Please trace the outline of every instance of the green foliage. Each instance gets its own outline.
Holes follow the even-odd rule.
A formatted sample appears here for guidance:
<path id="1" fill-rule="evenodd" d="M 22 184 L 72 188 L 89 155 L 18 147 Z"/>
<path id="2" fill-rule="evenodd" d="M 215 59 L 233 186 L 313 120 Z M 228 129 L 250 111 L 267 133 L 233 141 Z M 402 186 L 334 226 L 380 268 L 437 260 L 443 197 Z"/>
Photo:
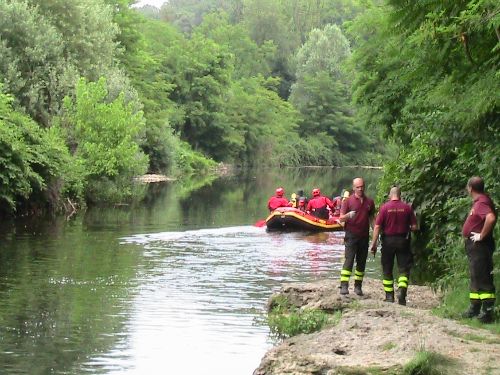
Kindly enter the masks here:
<path id="1" fill-rule="evenodd" d="M 246 79 L 260 75 L 265 77 L 269 77 L 271 73 L 271 66 L 276 54 L 276 46 L 272 40 L 266 41 L 259 45 L 250 38 L 249 31 L 241 24 L 233 25 L 229 24 L 228 15 L 224 12 L 213 14 L 206 14 L 203 21 L 200 26 L 194 29 L 194 33 L 199 34 L 216 42 L 217 44 L 226 48 L 226 52 L 233 56 L 233 80 Z"/>
<path id="2" fill-rule="evenodd" d="M 106 201 L 107 194 L 96 196 L 96 186 L 105 188 L 109 193 L 109 200 L 114 202 L 131 197 L 132 177 L 145 173 L 147 166 L 148 158 L 139 150 L 139 137 L 144 126 L 142 112 L 133 112 L 133 103 L 124 106 L 123 95 L 111 102 L 105 102 L 108 93 L 105 87 L 106 82 L 103 78 L 97 83 L 87 83 L 85 79 L 81 79 L 78 85 L 74 101 L 68 97 L 64 100 L 66 113 L 64 121 L 71 124 L 76 145 L 73 155 L 76 164 L 83 173 L 83 178 L 86 182 L 85 191 L 86 200 L 92 202 Z"/>
<path id="3" fill-rule="evenodd" d="M 268 314 L 267 322 L 270 328 L 271 333 L 282 339 L 295 336 L 299 334 L 305 334 L 315 332 L 321 330 L 327 325 L 332 325 L 337 323 L 342 313 L 338 312 L 333 315 L 321 310 L 309 309 L 300 309 L 287 307 L 287 300 L 279 300 Z"/>
<path id="4" fill-rule="evenodd" d="M 196 171 L 202 171 L 216 168 L 217 163 L 211 159 L 205 158 L 200 152 L 194 151 L 190 148 L 189 144 L 185 142 L 181 142 L 179 146 L 176 150 L 175 159 L 175 168 L 173 171 L 174 173 L 178 173 L 182 172 L 182 174 L 188 173 Z"/>
<path id="5" fill-rule="evenodd" d="M 0 213 L 5 214 L 16 210 L 23 203 L 31 202 L 31 208 L 43 209 L 46 202 L 57 205 L 60 192 L 60 176 L 64 176 L 68 170 L 69 154 L 63 139 L 56 128 L 50 129 L 42 129 L 30 118 L 12 109 L 12 97 L 0 93 L 0 181 Z"/>
<path id="6" fill-rule="evenodd" d="M 228 122 L 232 124 L 234 131 L 227 141 L 232 147 L 227 150 L 238 161 L 248 165 L 292 165 L 296 163 L 290 163 L 290 153 L 298 140 L 296 132 L 297 124 L 297 113 L 290 104 L 280 98 L 275 90 L 277 83 L 275 79 L 259 77 L 248 79 L 243 79 L 238 83 L 234 84 L 230 93 L 226 109 Z"/>
<path id="7" fill-rule="evenodd" d="M 309 141 L 313 140 L 318 150 L 329 149 L 328 153 L 304 153 L 302 162 L 311 162 L 320 155 L 326 157 L 318 163 L 324 165 L 341 165 L 346 162 L 362 164 L 363 160 L 359 151 L 368 149 L 369 140 L 355 121 L 354 108 L 350 105 L 349 79 L 343 71 L 343 66 L 351 54 L 348 41 L 337 25 L 328 25 L 321 29 L 312 30 L 307 41 L 297 53 L 297 82 L 293 85 L 289 100 L 301 112 L 301 120 L 299 134 Z"/>
<path id="8" fill-rule="evenodd" d="M 403 367 L 403 375 L 446 375 L 454 372 L 454 369 L 456 365 L 454 360 L 450 358 L 435 352 L 433 352 L 424 350 L 417 353 L 413 360 Z"/>
<path id="9" fill-rule="evenodd" d="M 468 278 L 461 236 L 461 228 L 472 203 L 466 196 L 464 188 L 470 176 L 479 175 L 485 179 L 488 191 L 497 204 L 500 197 L 500 185 L 497 177 L 500 171 L 498 142 L 500 123 L 500 77 L 498 71 L 500 36 L 497 25 L 491 24 L 486 19 L 497 18 L 500 5 L 489 2 L 413 2 L 396 1 L 389 1 L 393 8 L 374 7 L 354 22 L 351 29 L 359 43 L 353 59 L 354 66 L 360 71 L 355 81 L 355 101 L 364 107 L 365 121 L 387 129 L 386 135 L 400 146 L 399 157 L 386 165 L 383 180 L 379 186 L 379 202 L 393 184 L 398 184 L 406 194 L 405 199 L 414 206 L 419 219 L 420 231 L 416 234 L 414 243 L 417 254 L 417 272 L 426 280 L 440 279 L 439 285 L 451 286 L 461 278 Z M 500 233 L 496 227 L 495 236 Z"/>
<path id="10" fill-rule="evenodd" d="M 230 126 L 225 119 L 223 113 L 224 97 L 229 86 L 232 66 L 229 55 L 211 40 L 196 35 L 190 40 L 184 40 L 170 48 L 169 53 L 168 67 L 175 86 L 170 96 L 171 100 L 177 105 L 180 112 L 179 121 L 171 124 L 175 130 L 179 132 L 181 139 L 186 141 L 195 148 L 218 160 L 222 160 L 225 154 L 225 144 L 220 142 L 230 132 Z"/>

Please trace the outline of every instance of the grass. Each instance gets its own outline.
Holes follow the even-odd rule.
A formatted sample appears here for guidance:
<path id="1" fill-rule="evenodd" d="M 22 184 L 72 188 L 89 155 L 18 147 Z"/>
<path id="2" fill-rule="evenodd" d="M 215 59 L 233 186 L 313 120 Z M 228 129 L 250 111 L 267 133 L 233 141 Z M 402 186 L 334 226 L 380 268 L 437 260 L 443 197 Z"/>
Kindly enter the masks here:
<path id="1" fill-rule="evenodd" d="M 462 318 L 461 315 L 469 306 L 469 279 L 461 279 L 453 283 L 453 285 L 448 286 L 448 288 L 443 294 L 442 300 L 439 306 L 433 310 L 434 314 L 441 317 L 451 319 L 458 320 L 467 325 L 477 328 L 482 328 L 496 334 L 500 334 L 500 306 L 494 306 L 494 321 L 490 324 L 483 324 L 473 317 L 472 319 Z"/>
<path id="2" fill-rule="evenodd" d="M 458 332 L 449 330 L 445 330 L 445 333 L 451 336 L 461 338 L 465 340 L 470 341 L 481 343 L 496 344 L 500 344 L 500 338 L 492 338 L 483 336 L 476 334 L 459 334 Z"/>
<path id="3" fill-rule="evenodd" d="M 402 375 L 446 375 L 454 373 L 454 369 L 457 363 L 452 359 L 441 354 L 430 351 L 424 350 L 417 352 L 413 360 L 403 367 Z"/>
<path id="4" fill-rule="evenodd" d="M 268 316 L 268 324 L 272 334 L 276 335 L 280 338 L 285 338 L 295 336 L 299 334 L 304 334 L 316 332 L 324 328 L 325 326 L 337 324 L 341 315 L 340 311 L 332 314 L 319 310 L 313 310 L 309 309 L 301 310 L 298 309 L 291 312 L 275 311 L 273 310 Z"/>
<path id="5" fill-rule="evenodd" d="M 281 339 L 295 336 L 299 334 L 305 334 L 319 331 L 326 326 L 337 324 L 341 315 L 340 311 L 330 313 L 322 310 L 310 309 L 301 309 L 290 305 L 286 298 L 279 296 L 271 303 L 271 311 L 267 314 L 267 318 L 263 319 L 270 328 L 272 334 Z"/>
<path id="6" fill-rule="evenodd" d="M 386 344 L 382 347 L 382 350 L 387 351 L 392 349 L 396 347 L 396 344 L 392 342 L 390 342 Z"/>

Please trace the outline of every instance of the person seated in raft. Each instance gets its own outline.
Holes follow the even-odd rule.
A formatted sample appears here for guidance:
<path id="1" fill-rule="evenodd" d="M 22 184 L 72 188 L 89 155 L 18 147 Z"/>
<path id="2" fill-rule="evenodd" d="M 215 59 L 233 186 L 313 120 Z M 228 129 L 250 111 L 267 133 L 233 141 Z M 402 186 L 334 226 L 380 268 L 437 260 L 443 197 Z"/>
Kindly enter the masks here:
<path id="1" fill-rule="evenodd" d="M 306 212 L 307 204 L 309 200 L 304 194 L 304 190 L 302 188 L 298 188 L 300 189 L 297 189 L 296 198 L 298 203 L 296 207 L 302 211 Z"/>
<path id="2" fill-rule="evenodd" d="M 306 212 L 307 205 L 306 202 L 306 198 L 304 197 L 300 197 L 298 200 L 298 209 L 304 212 Z"/>
<path id="3" fill-rule="evenodd" d="M 342 190 L 341 195 L 334 198 L 333 201 L 333 206 L 332 213 L 331 211 L 333 217 L 339 217 L 342 204 L 342 203 L 345 199 L 349 197 L 350 193 L 346 189 Z"/>
<path id="4" fill-rule="evenodd" d="M 267 207 L 271 212 L 279 207 L 291 207 L 292 205 L 287 199 L 283 197 L 284 193 L 284 189 L 279 187 L 276 191 L 276 196 L 274 196 L 269 199 Z"/>
<path id="5" fill-rule="evenodd" d="M 330 211 L 333 209 L 333 204 L 331 200 L 325 196 L 321 196 L 321 193 L 319 189 L 315 188 L 312 191 L 313 198 L 310 199 L 307 205 L 307 212 L 314 216 L 318 218 L 328 220 Z"/>

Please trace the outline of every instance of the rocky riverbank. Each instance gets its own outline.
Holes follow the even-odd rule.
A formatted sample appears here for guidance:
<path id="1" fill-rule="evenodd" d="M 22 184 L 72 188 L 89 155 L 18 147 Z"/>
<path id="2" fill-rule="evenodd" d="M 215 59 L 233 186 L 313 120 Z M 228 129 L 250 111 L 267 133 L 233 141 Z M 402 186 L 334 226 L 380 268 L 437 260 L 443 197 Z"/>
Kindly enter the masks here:
<path id="1" fill-rule="evenodd" d="M 282 287 L 279 293 L 285 297 L 289 304 L 301 308 L 313 308 L 328 311 L 340 310 L 344 312 L 336 326 L 326 328 L 319 332 L 296 336 L 285 340 L 266 354 L 254 375 L 285 375 L 396 374 L 421 351 L 438 353 L 450 359 L 451 374 L 500 374 L 500 337 L 484 329 L 467 326 L 457 321 L 437 317 L 431 314 L 431 309 L 439 304 L 439 296 L 428 287 L 411 285 L 408 294 L 407 306 L 383 302 L 384 295 L 381 280 L 365 280 L 363 287 L 364 296 L 358 297 L 352 293 L 347 296 L 339 296 L 338 281 L 331 280 L 309 284 L 292 284 Z"/>

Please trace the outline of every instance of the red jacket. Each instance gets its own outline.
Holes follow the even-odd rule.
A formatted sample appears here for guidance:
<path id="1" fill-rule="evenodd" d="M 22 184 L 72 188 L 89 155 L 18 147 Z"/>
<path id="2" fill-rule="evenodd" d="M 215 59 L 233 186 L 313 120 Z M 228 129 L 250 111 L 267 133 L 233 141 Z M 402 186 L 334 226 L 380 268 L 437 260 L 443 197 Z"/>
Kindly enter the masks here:
<path id="1" fill-rule="evenodd" d="M 317 209 L 327 206 L 331 209 L 333 208 L 333 204 L 331 200 L 326 197 L 322 196 L 318 196 L 310 199 L 307 206 L 307 211 L 310 211 L 312 208 Z"/>
<path id="2" fill-rule="evenodd" d="M 274 196 L 269 199 L 267 207 L 268 207 L 268 209 L 272 211 L 279 207 L 286 207 L 291 206 L 291 205 L 286 198 L 275 196 Z"/>

